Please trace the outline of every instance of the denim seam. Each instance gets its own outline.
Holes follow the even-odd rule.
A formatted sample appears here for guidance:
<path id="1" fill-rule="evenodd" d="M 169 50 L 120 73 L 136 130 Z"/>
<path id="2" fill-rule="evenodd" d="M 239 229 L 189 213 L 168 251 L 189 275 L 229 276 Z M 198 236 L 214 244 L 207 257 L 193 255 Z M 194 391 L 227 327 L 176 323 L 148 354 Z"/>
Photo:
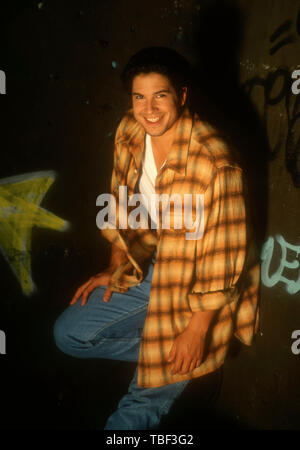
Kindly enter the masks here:
<path id="1" fill-rule="evenodd" d="M 99 348 L 97 347 L 102 346 L 108 341 L 112 341 L 112 340 L 120 342 L 128 342 L 135 343 L 133 342 L 139 343 L 141 339 L 140 337 L 124 338 L 109 338 L 103 337 L 95 344 L 94 345 L 91 341 L 87 341 L 86 344 L 87 346 L 88 344 L 89 348 Z M 109 345 L 109 342 L 108 343 Z"/>
<path id="2" fill-rule="evenodd" d="M 129 341 L 138 340 L 142 339 L 140 337 L 124 338 L 114 338 L 108 337 L 110 338 L 105 337 L 104 338 L 100 338 L 102 339 L 98 342 L 100 343 L 100 342 L 102 343 L 106 341 L 116 340 L 117 341 Z"/>
<path id="3" fill-rule="evenodd" d="M 132 312 L 128 313 L 127 314 L 122 316 L 120 319 L 110 322 L 103 327 L 97 330 L 92 337 L 91 337 L 87 340 L 90 341 L 94 339 L 98 334 L 111 326 L 116 324 L 128 318 L 128 317 L 132 317 L 142 311 L 147 309 L 148 308 L 148 304 L 144 306 L 137 309 Z"/>

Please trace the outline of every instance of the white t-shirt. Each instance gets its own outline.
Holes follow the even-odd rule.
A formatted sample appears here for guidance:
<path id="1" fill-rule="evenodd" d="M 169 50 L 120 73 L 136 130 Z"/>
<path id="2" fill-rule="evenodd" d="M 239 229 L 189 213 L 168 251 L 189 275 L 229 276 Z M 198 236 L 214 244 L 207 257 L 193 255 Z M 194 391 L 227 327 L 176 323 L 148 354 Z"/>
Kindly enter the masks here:
<path id="1" fill-rule="evenodd" d="M 147 203 L 143 203 L 150 216 L 152 221 L 157 224 L 156 206 L 155 199 L 155 182 L 157 174 L 157 170 L 154 158 L 151 141 L 151 136 L 146 133 L 145 140 L 145 149 L 143 161 L 142 166 L 142 173 L 139 184 L 139 189 L 140 193 L 144 195 L 147 199 Z M 151 209 L 151 204 L 153 205 Z"/>

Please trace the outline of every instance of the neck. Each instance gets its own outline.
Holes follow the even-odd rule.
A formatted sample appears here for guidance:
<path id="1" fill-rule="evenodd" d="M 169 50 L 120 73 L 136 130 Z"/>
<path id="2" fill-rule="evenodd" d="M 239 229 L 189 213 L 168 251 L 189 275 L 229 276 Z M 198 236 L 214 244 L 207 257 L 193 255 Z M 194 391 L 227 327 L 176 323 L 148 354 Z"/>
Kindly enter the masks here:
<path id="1" fill-rule="evenodd" d="M 164 136 L 151 136 L 151 140 L 152 146 L 153 146 L 158 149 L 160 148 L 164 148 L 165 149 L 170 148 L 173 142 L 174 136 L 175 135 L 171 134 L 167 136 L 163 135 Z"/>
<path id="2" fill-rule="evenodd" d="M 176 123 L 172 128 L 166 131 L 163 135 L 159 136 L 151 136 L 151 140 L 152 146 L 158 149 L 170 149 L 174 140 L 176 132 L 177 122 Z"/>

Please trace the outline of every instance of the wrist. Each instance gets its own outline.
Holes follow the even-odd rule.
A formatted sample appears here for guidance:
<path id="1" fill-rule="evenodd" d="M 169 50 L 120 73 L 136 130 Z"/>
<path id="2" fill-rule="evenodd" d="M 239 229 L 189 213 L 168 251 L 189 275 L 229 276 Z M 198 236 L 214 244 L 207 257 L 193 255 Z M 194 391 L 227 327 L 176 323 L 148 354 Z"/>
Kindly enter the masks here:
<path id="1" fill-rule="evenodd" d="M 200 311 L 194 312 L 190 321 L 188 325 L 188 329 L 193 332 L 200 335 L 204 335 L 207 333 L 214 315 L 216 311 L 212 310 L 208 310 L 210 311 Z"/>
<path id="2" fill-rule="evenodd" d="M 188 331 L 193 334 L 197 336 L 197 337 L 201 337 L 206 335 L 207 331 L 208 330 L 204 328 L 200 325 L 197 325 L 190 322 L 188 326 L 187 327 L 187 331 Z"/>

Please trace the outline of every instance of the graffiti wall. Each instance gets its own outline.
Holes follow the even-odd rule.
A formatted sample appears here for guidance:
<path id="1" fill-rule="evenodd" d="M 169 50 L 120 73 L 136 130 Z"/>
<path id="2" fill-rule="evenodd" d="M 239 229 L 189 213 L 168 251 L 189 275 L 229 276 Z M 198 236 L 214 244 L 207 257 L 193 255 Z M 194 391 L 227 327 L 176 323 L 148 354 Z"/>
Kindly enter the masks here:
<path id="1" fill-rule="evenodd" d="M 232 138 L 241 152 L 245 172 L 249 180 L 249 198 L 259 245 L 261 268 L 261 306 L 259 330 L 253 344 L 249 347 L 234 342 L 225 365 L 209 388 L 212 394 L 204 403 L 210 413 L 201 417 L 204 428 L 259 429 L 300 429 L 300 390 L 298 386 L 300 349 L 300 0 L 180 0 L 154 0 L 150 7 L 135 0 L 63 2 L 55 0 L 7 5 L 0 14 L 3 50 L 0 55 L 1 153 L 0 178 L 0 266 L 2 282 L 0 313 L 0 367 L 7 390 L 4 395 L 1 422 L 6 429 L 22 424 L 23 428 L 77 428 L 101 427 L 127 387 L 134 370 L 134 365 L 93 360 L 83 361 L 62 355 L 55 346 L 52 329 L 56 318 L 66 308 L 79 285 L 106 267 L 109 259 L 109 245 L 101 236 L 95 220 L 99 211 L 95 200 L 102 194 L 109 191 L 115 130 L 130 102 L 121 85 L 120 74 L 129 57 L 141 48 L 152 45 L 169 46 L 183 54 L 192 63 L 195 85 L 192 101 L 199 114 L 208 115 Z M 197 424 L 197 399 L 202 398 L 201 387 L 196 384 L 188 406 Z M 169 426 L 175 429 L 184 414 L 184 402 L 169 417 Z M 13 406 L 17 401 L 20 406 L 17 417 Z M 29 401 L 33 407 L 29 411 L 25 408 Z"/>
<path id="2" fill-rule="evenodd" d="M 299 168 L 299 93 L 298 89 L 299 49 L 299 2 L 278 2 L 247 3 L 239 2 L 244 9 L 246 15 L 245 38 L 240 60 L 240 78 L 247 94 L 254 104 L 264 126 L 268 140 L 267 169 L 268 173 L 266 226 L 264 243 L 261 248 L 261 300 L 262 310 L 260 331 L 256 349 L 251 350 L 250 362 L 245 360 L 245 367 L 240 370 L 240 374 L 248 374 L 248 395 L 239 391 L 234 401 L 239 403 L 242 397 L 244 403 L 243 415 L 235 411 L 240 420 L 245 420 L 262 428 L 297 428 L 299 397 L 299 390 L 297 386 L 298 361 L 299 313 L 299 275 L 299 231 L 297 225 L 299 218 Z"/>

